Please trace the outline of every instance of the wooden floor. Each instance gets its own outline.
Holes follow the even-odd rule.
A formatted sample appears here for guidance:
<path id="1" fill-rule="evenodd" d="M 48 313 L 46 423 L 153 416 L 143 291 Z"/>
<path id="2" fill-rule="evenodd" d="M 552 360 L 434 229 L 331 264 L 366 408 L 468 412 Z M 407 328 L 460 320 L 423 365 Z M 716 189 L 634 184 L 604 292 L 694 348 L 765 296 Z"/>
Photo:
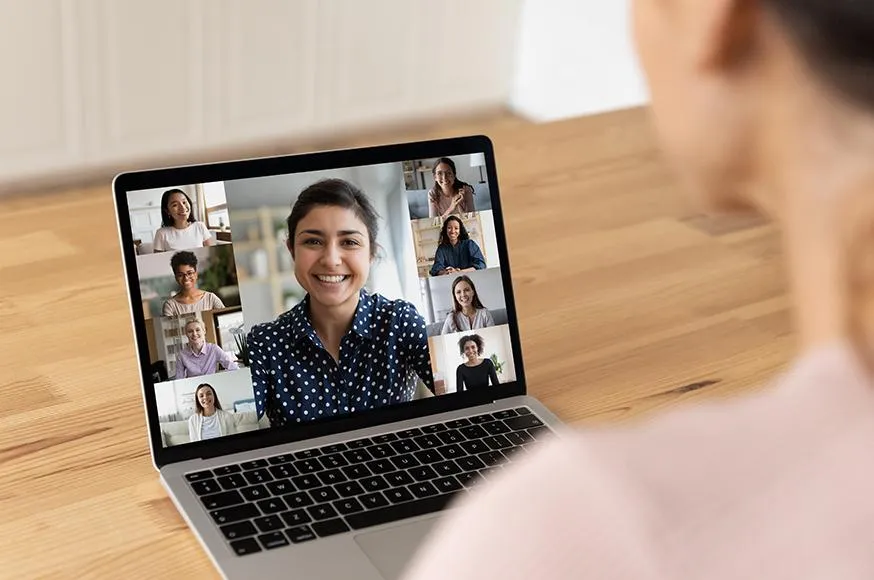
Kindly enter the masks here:
<path id="1" fill-rule="evenodd" d="M 732 395 L 759 386 L 788 362 L 794 349 L 776 234 L 772 227 L 750 218 L 715 219 L 703 217 L 687 202 L 657 153 L 645 112 L 636 110 L 538 126 L 508 116 L 333 143 L 340 146 L 483 131 L 495 140 L 529 389 L 566 420 L 591 427 L 636 418 L 710 397 Z M 0 198 L 0 544 L 0 576 L 11 578 L 52 577 L 214 577 L 218 576 L 160 486 L 150 461 L 109 183 L 97 187 Z"/>

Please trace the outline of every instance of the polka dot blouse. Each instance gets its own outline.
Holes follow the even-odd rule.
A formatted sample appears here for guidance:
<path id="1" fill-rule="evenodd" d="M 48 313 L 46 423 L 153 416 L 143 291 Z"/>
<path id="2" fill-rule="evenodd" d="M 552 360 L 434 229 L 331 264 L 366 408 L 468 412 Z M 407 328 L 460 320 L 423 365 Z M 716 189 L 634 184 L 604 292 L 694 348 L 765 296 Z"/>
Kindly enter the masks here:
<path id="1" fill-rule="evenodd" d="M 338 362 L 327 352 L 308 319 L 309 297 L 273 321 L 255 326 L 248 337 L 254 394 L 259 418 L 266 413 L 273 427 L 411 401 L 416 390 L 417 376 L 433 391 L 433 380 L 424 320 L 412 304 L 402 300 L 389 300 L 378 294 L 370 295 L 362 289 L 351 329 L 341 340 Z"/>

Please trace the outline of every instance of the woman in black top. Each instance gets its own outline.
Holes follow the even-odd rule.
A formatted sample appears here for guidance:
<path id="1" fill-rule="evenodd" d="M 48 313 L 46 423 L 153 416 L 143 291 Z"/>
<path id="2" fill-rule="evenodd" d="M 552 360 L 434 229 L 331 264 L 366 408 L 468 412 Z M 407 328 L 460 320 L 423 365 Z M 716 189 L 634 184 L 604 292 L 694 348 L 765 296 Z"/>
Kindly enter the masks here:
<path id="1" fill-rule="evenodd" d="M 457 392 L 473 388 L 492 386 L 497 386 L 499 382 L 493 362 L 488 358 L 480 358 L 483 352 L 484 344 L 482 337 L 476 334 L 463 336 L 459 341 L 459 353 L 467 359 L 465 363 L 460 364 L 457 368 L 456 376 Z"/>

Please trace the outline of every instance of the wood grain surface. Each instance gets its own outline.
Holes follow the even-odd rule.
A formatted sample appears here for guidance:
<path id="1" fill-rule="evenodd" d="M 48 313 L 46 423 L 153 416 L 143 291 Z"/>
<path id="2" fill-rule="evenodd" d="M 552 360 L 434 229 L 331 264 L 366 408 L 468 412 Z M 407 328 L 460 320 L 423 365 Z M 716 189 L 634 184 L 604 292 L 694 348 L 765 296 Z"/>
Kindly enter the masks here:
<path id="1" fill-rule="evenodd" d="M 795 347 L 781 267 L 778 235 L 772 226 L 750 217 L 706 218 L 687 200 L 658 154 L 646 111 L 638 109 L 537 126 L 505 115 L 314 145 L 346 146 L 484 132 L 495 142 L 529 390 L 566 420 L 584 427 L 627 421 L 709 398 L 738 394 L 761 385 L 790 360 Z M 108 179 L 101 186 L 0 198 L 0 578 L 109 577 L 219 577 L 164 492 L 151 465 L 110 189 Z M 275 153 L 304 150 L 299 146 L 274 149 Z"/>

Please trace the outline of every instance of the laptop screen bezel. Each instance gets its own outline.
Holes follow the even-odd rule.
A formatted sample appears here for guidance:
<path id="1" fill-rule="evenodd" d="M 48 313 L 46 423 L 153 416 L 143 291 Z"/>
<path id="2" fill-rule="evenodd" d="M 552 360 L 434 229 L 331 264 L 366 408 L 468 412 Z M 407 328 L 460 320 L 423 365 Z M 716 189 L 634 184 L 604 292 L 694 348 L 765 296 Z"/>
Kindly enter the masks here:
<path id="1" fill-rule="evenodd" d="M 471 407 L 504 398 L 527 394 L 508 251 L 492 140 L 482 134 L 454 138 L 220 162 L 122 173 L 113 180 L 113 189 L 133 327 L 151 447 L 154 463 L 158 466 L 199 458 L 215 457 L 405 420 Z M 145 317 L 142 311 L 138 272 L 128 204 L 128 192 L 189 184 L 225 181 L 373 165 L 472 153 L 483 153 L 485 157 L 502 281 L 515 368 L 516 380 L 498 386 L 434 397 L 300 425 L 257 430 L 211 440 L 170 447 L 163 447 L 155 391 L 149 371 L 150 360 Z"/>

